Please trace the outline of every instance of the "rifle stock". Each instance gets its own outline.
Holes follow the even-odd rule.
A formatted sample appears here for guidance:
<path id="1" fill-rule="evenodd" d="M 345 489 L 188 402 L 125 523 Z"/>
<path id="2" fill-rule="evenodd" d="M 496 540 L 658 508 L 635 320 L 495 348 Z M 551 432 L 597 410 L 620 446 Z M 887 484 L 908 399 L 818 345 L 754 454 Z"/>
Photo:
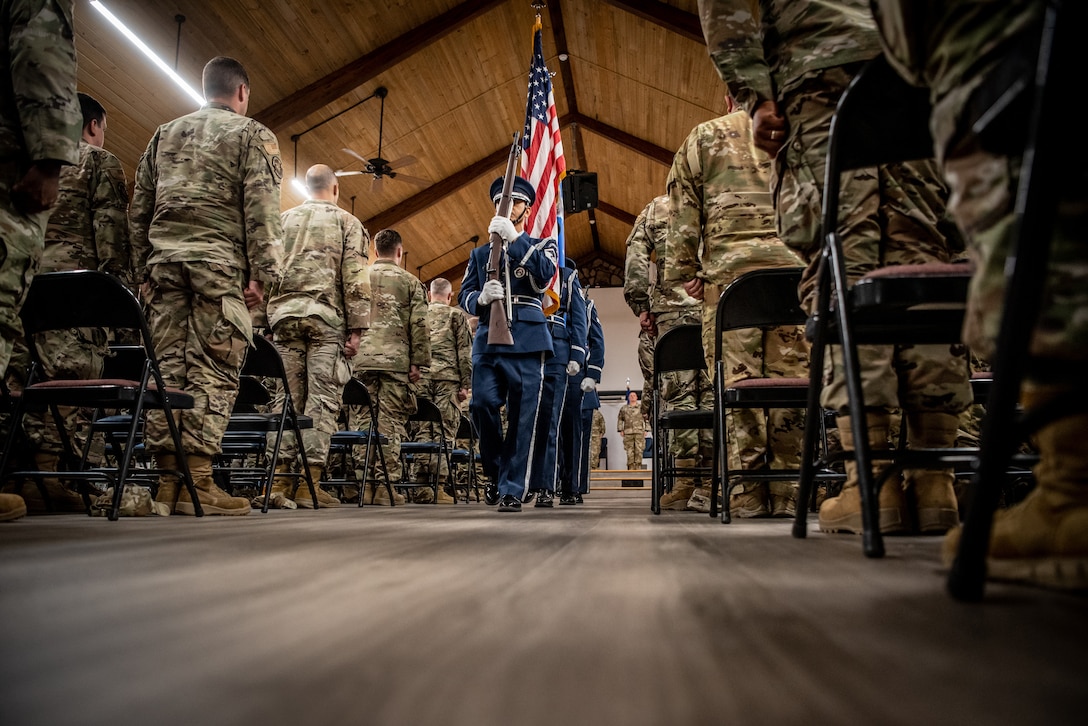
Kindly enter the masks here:
<path id="1" fill-rule="evenodd" d="M 508 311 L 503 300 L 495 300 L 490 305 L 489 324 L 487 341 L 489 345 L 513 345 L 513 341 Z M 512 205 L 512 192 L 516 170 L 521 148 L 520 139 L 520 130 L 514 136 L 505 173 L 502 194 L 496 214 L 500 216 L 509 216 Z M 487 266 L 487 280 L 497 280 L 500 276 L 499 266 L 503 249 L 503 239 L 496 233 L 490 233 L 490 248 Z M 508 279 L 505 284 L 510 285 Z"/>

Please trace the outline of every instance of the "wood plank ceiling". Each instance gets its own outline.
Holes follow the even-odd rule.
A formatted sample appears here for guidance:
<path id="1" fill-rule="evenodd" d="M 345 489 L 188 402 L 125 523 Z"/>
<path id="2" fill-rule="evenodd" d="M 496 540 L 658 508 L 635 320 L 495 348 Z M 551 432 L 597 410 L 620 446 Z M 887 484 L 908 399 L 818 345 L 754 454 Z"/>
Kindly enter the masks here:
<path id="1" fill-rule="evenodd" d="M 270 126 L 280 140 L 285 172 L 281 204 L 285 210 L 304 199 L 287 181 L 317 162 L 340 170 L 362 167 L 344 148 L 371 159 L 378 151 L 380 99 L 372 96 L 378 87 L 387 88 L 381 156 L 392 161 L 411 155 L 415 160 L 396 170 L 425 182 L 386 178 L 377 187 L 370 175 L 341 177 L 341 205 L 360 218 L 371 234 L 391 226 L 403 235 L 408 255 L 404 266 L 425 281 L 441 275 L 458 284 L 473 240 L 486 241 L 486 224 L 493 212 L 486 193 L 491 180 L 501 173 L 512 133 L 522 126 L 535 10 L 530 0 L 103 0 L 106 6 L 170 64 L 199 91 L 201 67 L 214 54 L 234 56 L 246 64 L 252 87 L 250 114 Z M 696 0 L 552 0 L 541 10 L 545 59 L 551 71 L 568 167 L 598 173 L 600 208 L 567 218 L 567 254 L 582 265 L 596 257 L 621 262 L 633 219 L 652 197 L 662 193 L 672 155 L 694 125 L 724 113 L 723 88 L 706 54 L 696 14 Z M 119 156 L 131 180 L 137 162 L 156 126 L 194 109 L 194 103 L 155 68 L 85 0 L 75 0 L 80 89 L 100 99 L 109 111 L 106 147 Z"/>

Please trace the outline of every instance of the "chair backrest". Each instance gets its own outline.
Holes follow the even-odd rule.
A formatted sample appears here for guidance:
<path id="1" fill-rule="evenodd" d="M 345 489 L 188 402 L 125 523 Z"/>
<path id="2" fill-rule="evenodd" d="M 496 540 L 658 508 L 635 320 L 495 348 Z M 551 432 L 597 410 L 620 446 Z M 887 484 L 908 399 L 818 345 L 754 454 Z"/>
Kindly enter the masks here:
<path id="1" fill-rule="evenodd" d="M 408 417 L 408 421 L 419 422 L 443 423 L 442 413 L 434 403 L 428 399 L 418 396 L 416 397 L 417 411 Z"/>
<path id="2" fill-rule="evenodd" d="M 372 405 L 372 400 L 368 389 L 359 379 L 352 377 L 344 387 L 342 401 L 343 405 L 355 405 L 370 408 Z"/>
<path id="3" fill-rule="evenodd" d="M 716 312 L 716 321 L 715 360 L 720 360 L 722 355 L 721 333 L 732 330 L 751 328 L 767 329 L 787 325 L 805 325 L 808 316 L 800 306 L 798 294 L 803 268 L 790 268 L 756 270 L 741 275 L 724 289 L 719 299 Z"/>
<path id="4" fill-rule="evenodd" d="M 702 330 L 700 325 L 691 324 L 678 326 L 660 335 L 654 349 L 654 375 L 655 381 L 660 374 L 671 371 L 706 370 L 706 364 L 702 344 Z"/>
<path id="5" fill-rule="evenodd" d="M 466 415 L 461 415 L 459 425 L 454 439 L 460 439 L 473 440 L 475 437 L 475 433 L 470 419 Z"/>
<path id="6" fill-rule="evenodd" d="M 74 327 L 148 330 L 139 301 L 120 279 L 107 273 L 94 270 L 74 270 L 39 274 L 34 277 L 20 314 L 27 337 L 39 332 Z"/>
<path id="7" fill-rule="evenodd" d="M 249 350 L 240 375 L 274 378 L 286 381 L 286 374 L 283 364 L 281 355 L 277 347 L 265 337 L 256 334 L 253 338 L 254 347 Z"/>

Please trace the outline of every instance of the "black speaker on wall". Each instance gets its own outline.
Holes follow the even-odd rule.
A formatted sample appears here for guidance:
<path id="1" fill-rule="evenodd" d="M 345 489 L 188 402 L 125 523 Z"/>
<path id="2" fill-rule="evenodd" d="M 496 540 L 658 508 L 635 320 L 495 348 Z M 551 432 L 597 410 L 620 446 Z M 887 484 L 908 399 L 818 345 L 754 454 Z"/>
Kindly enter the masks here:
<path id="1" fill-rule="evenodd" d="M 598 207 L 598 197 L 597 173 L 574 170 L 568 172 L 562 183 L 562 192 L 564 213 L 570 215 Z"/>

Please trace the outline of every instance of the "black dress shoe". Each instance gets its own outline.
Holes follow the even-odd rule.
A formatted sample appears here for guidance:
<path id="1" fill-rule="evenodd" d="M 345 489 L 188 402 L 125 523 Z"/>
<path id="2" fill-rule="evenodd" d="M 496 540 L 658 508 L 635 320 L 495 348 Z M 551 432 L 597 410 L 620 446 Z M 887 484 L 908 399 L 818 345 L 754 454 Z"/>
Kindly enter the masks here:
<path id="1" fill-rule="evenodd" d="M 577 500 L 574 494 L 563 493 L 560 498 L 559 505 L 573 505 L 577 504 Z"/>
<path id="2" fill-rule="evenodd" d="M 523 504 L 527 504 L 531 503 L 537 494 L 537 490 L 529 490 L 526 494 L 521 500 Z"/>
<path id="3" fill-rule="evenodd" d="M 520 512 L 522 507 L 521 501 L 513 495 L 503 495 L 499 501 L 498 508 L 498 512 Z"/>
<path id="4" fill-rule="evenodd" d="M 554 495 L 553 492 L 545 490 L 541 490 L 537 497 L 535 507 L 538 508 L 553 508 Z"/>
<path id="5" fill-rule="evenodd" d="M 486 504 L 492 506 L 498 504 L 500 498 L 497 484 L 490 482 L 485 485 L 484 494 L 484 499 Z"/>
<path id="6" fill-rule="evenodd" d="M 581 494 L 577 494 L 576 496 L 575 494 L 575 503 L 578 504 L 583 504 L 583 498 Z"/>

